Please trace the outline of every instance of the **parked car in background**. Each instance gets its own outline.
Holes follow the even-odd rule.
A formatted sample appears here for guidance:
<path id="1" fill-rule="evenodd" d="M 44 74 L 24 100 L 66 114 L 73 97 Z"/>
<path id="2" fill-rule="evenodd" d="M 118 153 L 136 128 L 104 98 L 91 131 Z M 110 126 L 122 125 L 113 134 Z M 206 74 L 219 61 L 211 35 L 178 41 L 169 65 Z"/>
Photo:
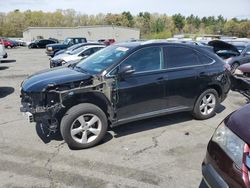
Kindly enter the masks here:
<path id="1" fill-rule="evenodd" d="M 250 63 L 245 63 L 247 64 L 244 64 L 240 66 L 236 69 L 236 73 L 238 71 L 240 71 L 240 73 L 247 77 L 250 77 Z"/>
<path id="2" fill-rule="evenodd" d="M 18 40 L 14 40 L 18 43 L 19 46 L 27 46 L 26 42 L 20 39 L 16 39 Z"/>
<path id="3" fill-rule="evenodd" d="M 5 52 L 5 48 L 3 44 L 0 44 L 0 63 L 2 59 L 7 58 L 7 55 L 8 57 L 6 50 Z M 1 42 L 1 38 L 0 40 Z"/>
<path id="4" fill-rule="evenodd" d="M 94 42 L 85 42 L 87 43 L 82 43 L 76 44 L 72 46 L 69 47 L 69 48 L 61 50 L 57 52 L 56 52 L 54 56 L 56 56 L 60 54 L 66 53 L 70 53 L 75 50 L 84 46 L 93 45 L 103 45 L 102 43 Z"/>
<path id="5" fill-rule="evenodd" d="M 250 106 L 249 104 L 245 106 L 229 115 L 219 126 L 216 130 L 214 134 L 208 144 L 206 156 L 202 165 L 202 170 L 203 178 L 208 186 L 212 188 L 250 188 L 250 155 L 249 151 L 250 141 L 250 123 L 249 125 L 250 118 L 249 114 L 250 110 Z"/>
<path id="6" fill-rule="evenodd" d="M 39 39 L 37 40 L 36 40 L 30 43 L 28 46 L 29 49 L 34 48 L 46 48 L 46 45 L 50 44 L 54 44 L 57 43 L 53 40 L 45 39 Z"/>
<path id="7" fill-rule="evenodd" d="M 61 66 L 67 64 L 73 64 L 78 62 L 81 60 L 86 58 L 96 52 L 105 47 L 104 45 L 89 45 L 85 46 L 78 48 L 77 49 L 67 53 L 61 54 L 58 55 L 53 57 L 50 61 L 50 66 L 51 68 Z"/>
<path id="8" fill-rule="evenodd" d="M 11 40 L 10 40 L 6 38 L 0 38 L 1 40 L 0 39 L 0 44 L 2 44 L 6 47 L 4 48 L 11 48 L 15 47 L 14 41 L 13 43 Z"/>
<path id="9" fill-rule="evenodd" d="M 235 45 L 222 41 L 215 40 L 217 41 L 212 41 L 208 43 L 209 45 L 213 46 L 216 54 L 223 58 L 226 62 L 226 63 L 230 65 L 231 67 L 232 72 L 233 72 L 241 65 L 246 63 L 250 63 L 250 43 L 234 43 Z"/>
<path id="10" fill-rule="evenodd" d="M 108 126 L 113 127 L 122 124 L 142 119 L 184 111 L 191 112 L 196 119 L 208 119 L 215 115 L 217 106 L 225 99 L 230 89 L 229 73 L 225 66 L 225 62 L 215 54 L 209 51 L 204 47 L 186 44 L 161 42 L 131 42 L 129 43 L 113 44 L 95 53 L 89 57 L 81 61 L 75 66 L 67 66 L 40 72 L 31 76 L 21 84 L 21 97 L 22 104 L 21 111 L 26 113 L 30 121 L 34 121 L 40 123 L 45 128 L 55 131 L 59 130 L 63 138 L 70 147 L 79 149 L 91 147 L 99 143 L 103 138 L 106 133 Z"/>
<path id="11" fill-rule="evenodd" d="M 102 43 L 107 46 L 112 44 L 115 43 L 115 39 L 99 39 L 98 42 Z"/>
<path id="12" fill-rule="evenodd" d="M 49 56 L 53 57 L 57 51 L 65 49 L 76 44 L 82 43 L 86 43 L 87 41 L 87 39 L 82 37 L 75 37 L 71 38 L 66 38 L 63 43 L 53 44 L 47 45 L 46 48 L 46 54 Z"/>

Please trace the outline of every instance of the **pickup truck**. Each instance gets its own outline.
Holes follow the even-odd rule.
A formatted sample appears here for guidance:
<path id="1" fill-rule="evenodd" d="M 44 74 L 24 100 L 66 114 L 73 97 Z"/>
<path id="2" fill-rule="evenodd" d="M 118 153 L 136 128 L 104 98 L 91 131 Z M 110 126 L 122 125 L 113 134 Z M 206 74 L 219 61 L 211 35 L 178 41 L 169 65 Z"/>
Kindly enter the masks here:
<path id="1" fill-rule="evenodd" d="M 57 51 L 68 48 L 69 47 L 75 44 L 82 43 L 83 43 L 87 42 L 86 38 L 74 37 L 76 38 L 66 38 L 63 43 L 51 44 L 47 45 L 46 48 L 46 54 L 49 56 L 53 57 Z"/>

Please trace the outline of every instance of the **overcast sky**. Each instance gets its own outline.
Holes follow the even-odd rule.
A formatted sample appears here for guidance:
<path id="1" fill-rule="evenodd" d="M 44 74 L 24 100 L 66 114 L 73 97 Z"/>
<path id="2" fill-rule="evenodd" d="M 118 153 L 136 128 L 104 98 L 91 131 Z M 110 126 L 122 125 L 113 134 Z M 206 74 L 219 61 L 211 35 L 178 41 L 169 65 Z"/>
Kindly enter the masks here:
<path id="1" fill-rule="evenodd" d="M 54 11 L 57 9 L 74 9 L 79 12 L 88 14 L 109 13 L 120 13 L 124 11 L 129 11 L 134 15 L 138 13 L 143 11 L 147 11 L 153 13 L 165 13 L 168 15 L 172 15 L 178 13 L 180 13 L 186 16 L 192 14 L 200 16 L 215 16 L 222 15 L 227 18 L 231 18 L 235 17 L 242 18 L 246 18 L 250 19 L 250 0 L 185 0 L 102 0 L 36 0 L 0 0 L 0 12 L 8 12 L 17 9 L 19 9 L 23 11 L 28 9 L 33 10 Z"/>

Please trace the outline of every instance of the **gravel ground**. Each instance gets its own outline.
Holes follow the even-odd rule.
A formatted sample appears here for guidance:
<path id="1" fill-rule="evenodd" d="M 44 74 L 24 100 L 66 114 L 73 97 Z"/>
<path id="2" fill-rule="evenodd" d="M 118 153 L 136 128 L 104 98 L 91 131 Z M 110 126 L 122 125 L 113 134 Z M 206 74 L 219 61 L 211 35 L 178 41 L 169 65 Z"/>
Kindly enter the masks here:
<path id="1" fill-rule="evenodd" d="M 101 144 L 93 148 L 84 150 L 70 150 L 61 138 L 56 135 L 49 138 L 41 134 L 39 127 L 35 123 L 29 124 L 23 115 L 19 112 L 20 102 L 20 85 L 23 80 L 35 72 L 49 67 L 49 59 L 46 55 L 44 49 L 35 49 L 19 48 L 8 50 L 9 59 L 0 65 L 0 187 L 104 187 L 110 188 L 117 187 L 166 187 L 170 188 L 183 187 L 187 188 L 204 187 L 200 184 L 202 179 L 201 170 L 201 164 L 206 152 L 206 146 L 214 131 L 218 124 L 230 113 L 246 103 L 246 99 L 239 94 L 234 92 L 230 92 L 228 97 L 221 105 L 216 116 L 208 120 L 202 121 L 194 120 L 189 113 L 182 113 L 150 119 L 122 125 L 109 131 Z"/>

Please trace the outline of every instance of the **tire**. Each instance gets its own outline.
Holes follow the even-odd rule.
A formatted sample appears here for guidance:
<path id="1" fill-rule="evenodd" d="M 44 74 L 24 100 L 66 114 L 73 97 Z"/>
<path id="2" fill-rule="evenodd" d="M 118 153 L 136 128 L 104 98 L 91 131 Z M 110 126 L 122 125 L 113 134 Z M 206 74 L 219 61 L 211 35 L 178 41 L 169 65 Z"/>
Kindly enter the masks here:
<path id="1" fill-rule="evenodd" d="M 219 99 L 217 91 L 214 89 L 208 89 L 202 93 L 198 98 L 195 104 L 193 111 L 193 115 L 195 119 L 201 120 L 208 119 L 214 116 L 216 112 L 216 107 L 217 109 Z M 207 98 L 208 100 L 211 95 L 211 97 L 209 101 L 208 102 Z"/>
<path id="2" fill-rule="evenodd" d="M 75 149 L 83 149 L 95 146 L 103 139 L 107 131 L 108 124 L 107 122 L 107 118 L 104 112 L 98 107 L 92 104 L 88 103 L 83 103 L 78 105 L 74 106 L 67 111 L 61 121 L 60 130 L 63 138 L 70 148 Z"/>
<path id="3" fill-rule="evenodd" d="M 231 66 L 231 72 L 234 73 L 235 71 L 240 65 L 238 62 L 234 62 Z"/>

